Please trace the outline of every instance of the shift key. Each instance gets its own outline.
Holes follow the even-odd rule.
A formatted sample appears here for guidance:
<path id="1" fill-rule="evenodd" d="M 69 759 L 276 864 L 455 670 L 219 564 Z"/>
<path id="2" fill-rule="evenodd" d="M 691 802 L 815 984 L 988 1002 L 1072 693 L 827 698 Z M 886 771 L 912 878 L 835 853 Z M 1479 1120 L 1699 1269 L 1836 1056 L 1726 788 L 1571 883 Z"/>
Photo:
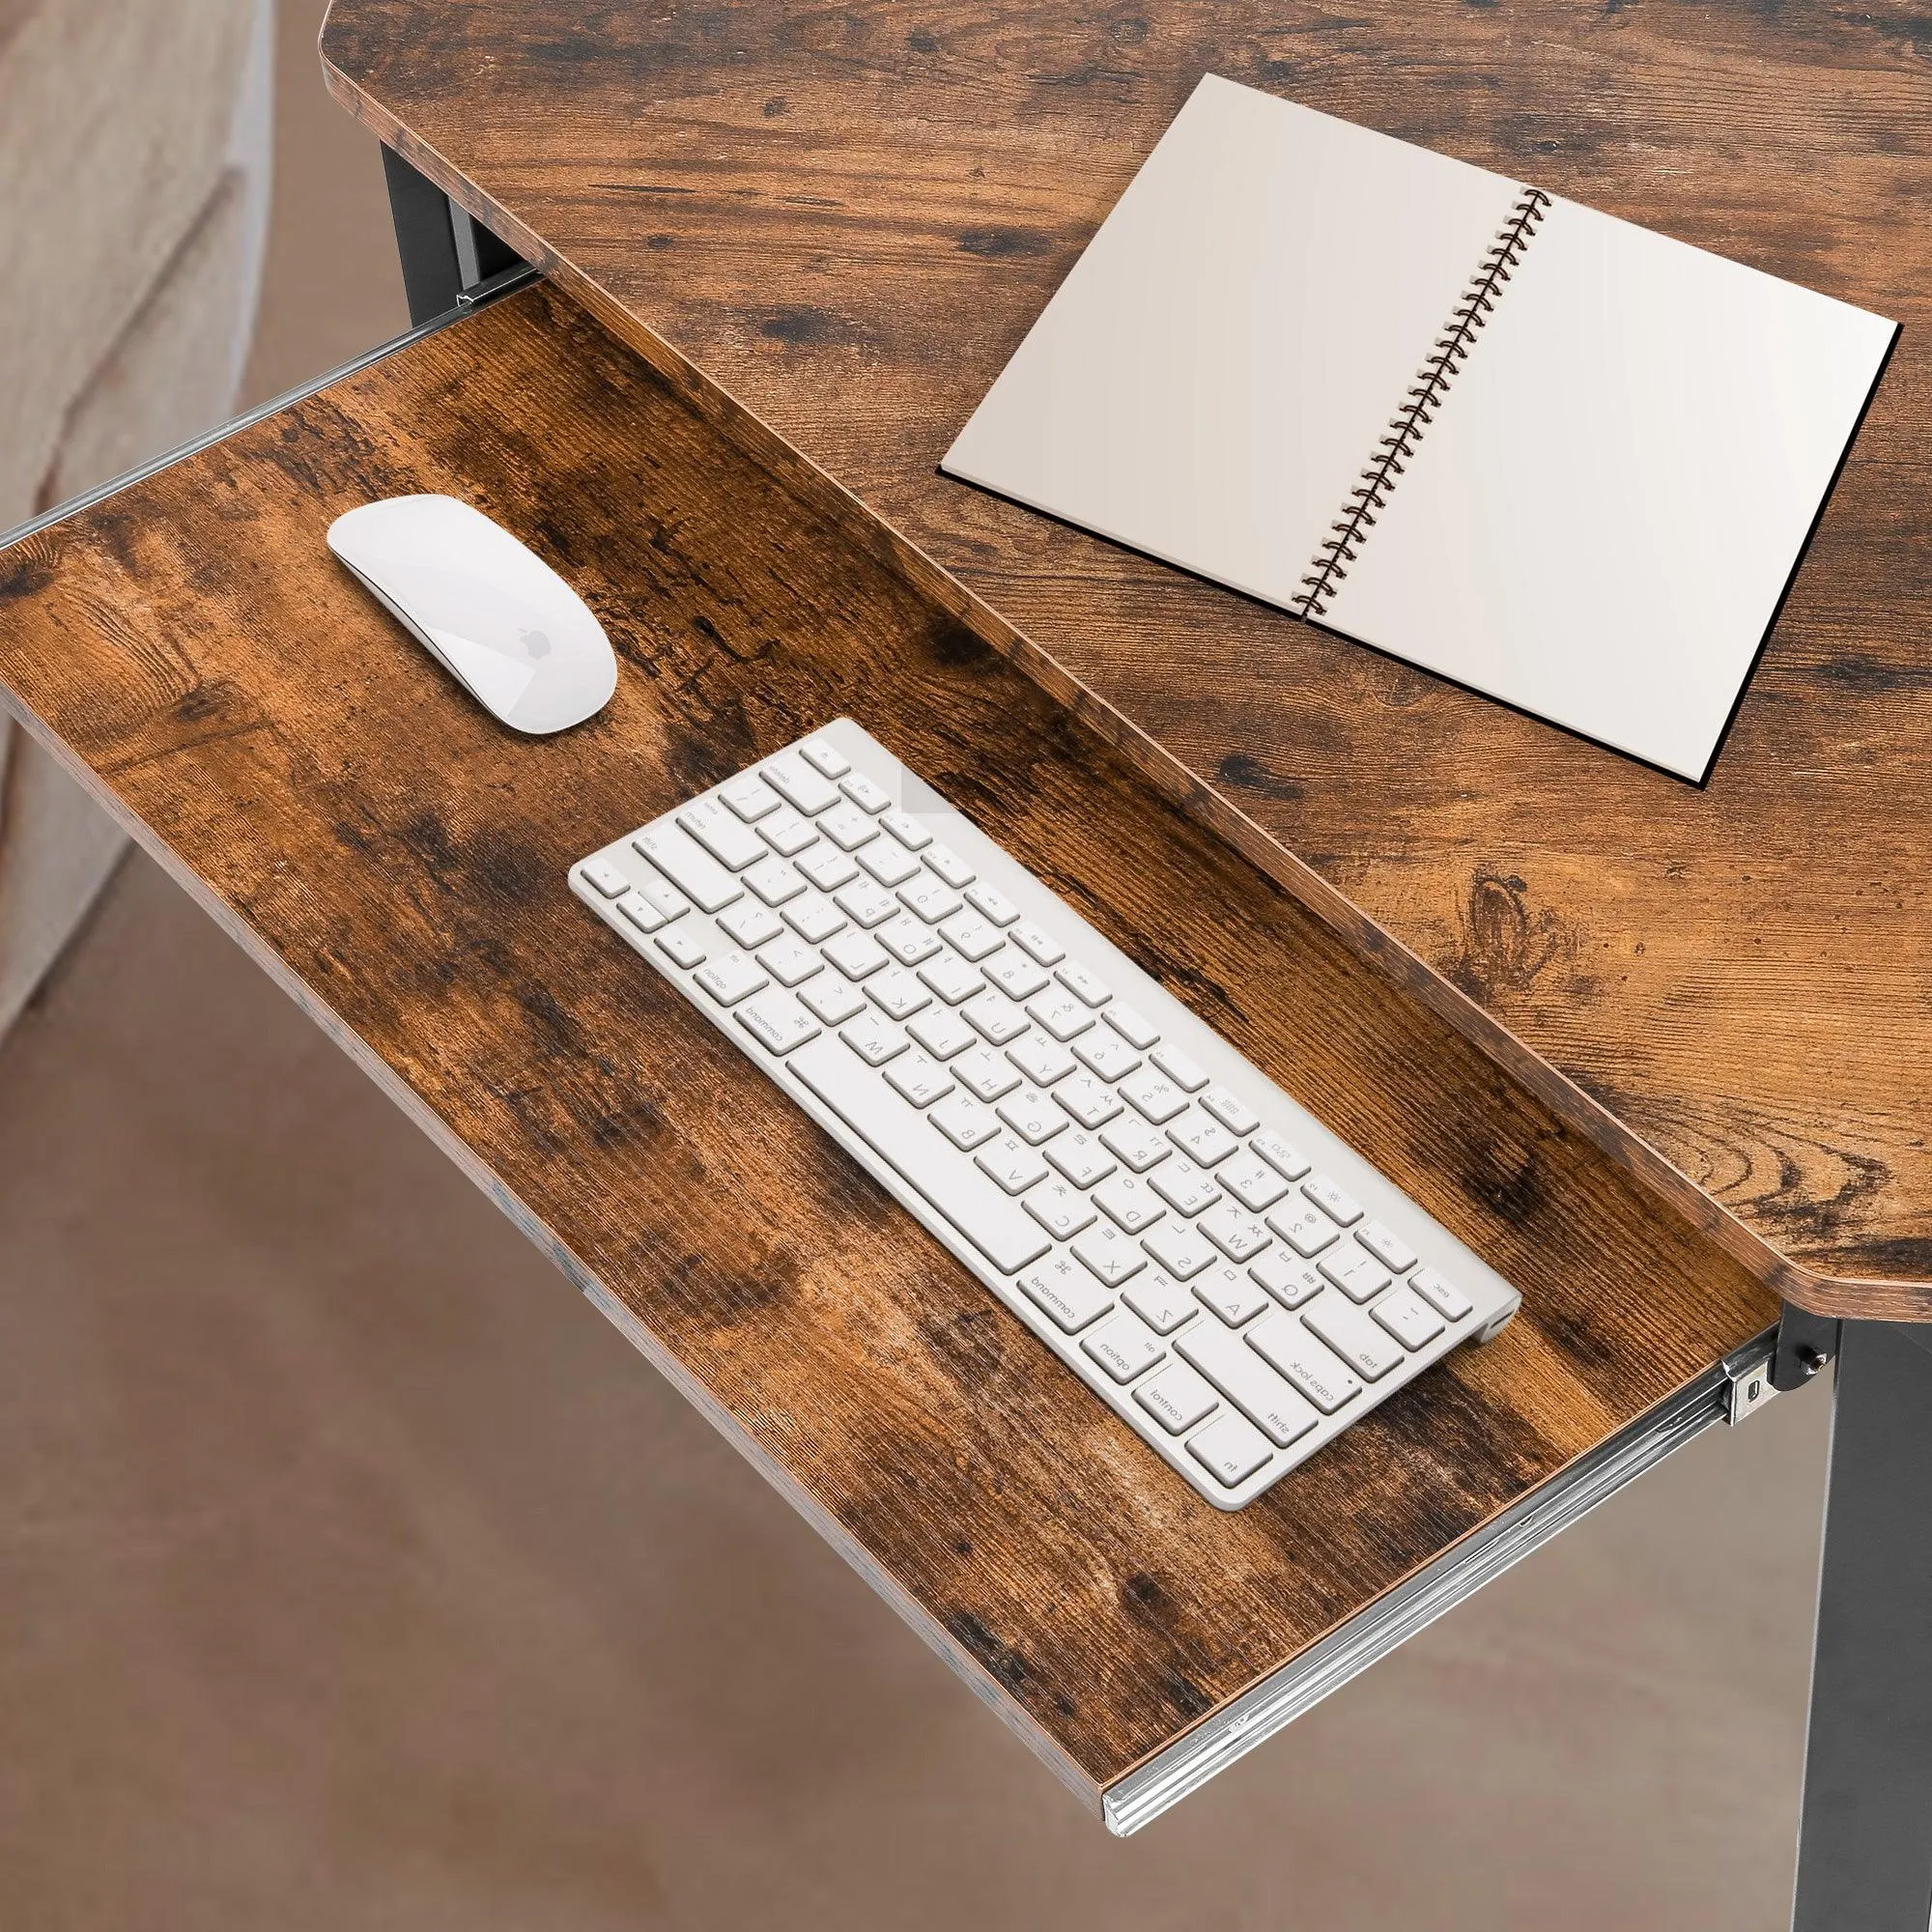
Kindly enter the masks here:
<path id="1" fill-rule="evenodd" d="M 634 848 L 707 913 L 714 913 L 734 902 L 743 893 L 739 883 L 692 838 L 673 825 L 657 825 L 639 834 L 633 841 Z"/>

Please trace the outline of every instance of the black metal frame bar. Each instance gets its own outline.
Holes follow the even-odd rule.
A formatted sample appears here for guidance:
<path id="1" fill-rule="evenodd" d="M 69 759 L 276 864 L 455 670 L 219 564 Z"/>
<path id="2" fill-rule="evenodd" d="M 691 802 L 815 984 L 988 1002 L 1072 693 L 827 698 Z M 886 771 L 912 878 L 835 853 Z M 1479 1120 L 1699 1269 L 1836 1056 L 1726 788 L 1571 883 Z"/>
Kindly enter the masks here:
<path id="1" fill-rule="evenodd" d="M 383 159 L 411 320 L 416 326 L 458 308 L 476 289 L 525 265 L 510 246 L 479 223 L 388 146 L 383 146 Z"/>
<path id="2" fill-rule="evenodd" d="M 1932 1328 L 1848 1321 L 1841 1324 L 1793 1921 L 1794 1932 L 1925 1932 L 1932 1921 Z"/>

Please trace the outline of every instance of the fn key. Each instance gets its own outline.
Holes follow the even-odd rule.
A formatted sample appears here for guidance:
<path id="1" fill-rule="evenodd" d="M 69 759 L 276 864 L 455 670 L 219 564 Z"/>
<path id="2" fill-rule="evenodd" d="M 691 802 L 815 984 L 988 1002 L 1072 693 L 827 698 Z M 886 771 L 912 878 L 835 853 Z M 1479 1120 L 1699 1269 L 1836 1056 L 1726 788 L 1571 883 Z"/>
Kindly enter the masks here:
<path id="1" fill-rule="evenodd" d="M 1228 1412 L 1197 1433 L 1187 1443 L 1188 1452 L 1227 1488 L 1234 1488 L 1264 1465 L 1272 1452 L 1265 1438 L 1244 1419 Z"/>

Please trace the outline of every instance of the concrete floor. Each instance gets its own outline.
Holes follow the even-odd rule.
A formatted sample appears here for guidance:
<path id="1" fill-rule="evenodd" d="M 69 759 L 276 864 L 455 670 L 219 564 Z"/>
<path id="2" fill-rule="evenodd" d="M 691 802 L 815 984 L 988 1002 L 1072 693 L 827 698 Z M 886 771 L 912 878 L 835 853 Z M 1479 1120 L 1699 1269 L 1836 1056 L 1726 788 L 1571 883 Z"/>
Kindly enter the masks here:
<path id="1" fill-rule="evenodd" d="M 1771 1930 L 1787 1913 L 1828 1400 L 1820 1389 L 1776 1403 L 1744 1432 L 1712 1434 L 1131 1842 L 1111 1841 L 791 1513 L 147 861 L 134 858 L 0 1058 L 0 1927 L 6 1932 L 602 1928 L 1183 1928 Z M 377 339 L 401 321 L 373 154 L 312 77 L 316 0 L 288 0 L 276 236 L 251 386 L 266 393 Z"/>

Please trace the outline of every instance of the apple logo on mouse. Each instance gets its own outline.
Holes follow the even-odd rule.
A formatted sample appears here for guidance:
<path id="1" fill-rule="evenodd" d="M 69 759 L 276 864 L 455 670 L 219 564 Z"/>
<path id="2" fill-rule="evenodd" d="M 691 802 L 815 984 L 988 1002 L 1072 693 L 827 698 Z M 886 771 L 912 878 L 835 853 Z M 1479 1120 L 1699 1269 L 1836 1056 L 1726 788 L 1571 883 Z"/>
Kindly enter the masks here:
<path id="1" fill-rule="evenodd" d="M 531 660 L 540 660 L 550 655 L 551 641 L 547 634 L 540 629 L 526 628 L 519 633 L 520 639 Z"/>

